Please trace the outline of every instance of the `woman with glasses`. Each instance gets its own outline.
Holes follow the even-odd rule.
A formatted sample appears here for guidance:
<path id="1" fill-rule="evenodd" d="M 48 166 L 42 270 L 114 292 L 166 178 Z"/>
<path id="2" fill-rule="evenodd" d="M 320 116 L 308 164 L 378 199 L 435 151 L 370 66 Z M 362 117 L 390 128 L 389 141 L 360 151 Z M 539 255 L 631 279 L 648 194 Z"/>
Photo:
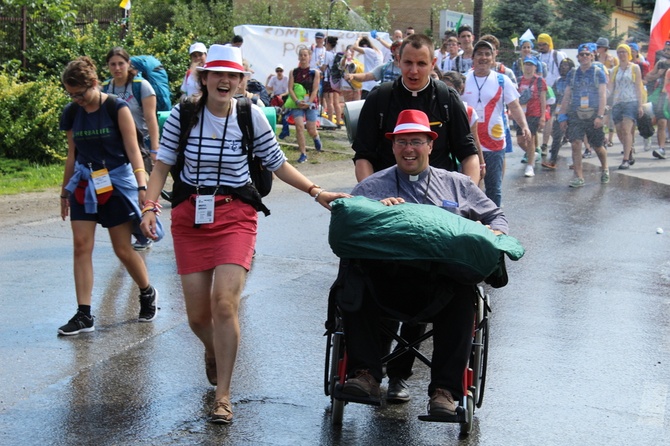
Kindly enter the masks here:
<path id="1" fill-rule="evenodd" d="M 150 322 L 156 317 L 158 292 L 150 283 L 147 268 L 142 258 L 131 246 L 131 232 L 141 240 L 146 240 L 139 229 L 141 216 L 140 203 L 144 202 L 146 191 L 146 178 L 132 116 L 126 102 L 117 98 L 113 99 L 99 90 L 96 66 L 90 58 L 83 56 L 69 63 L 63 72 L 61 80 L 72 102 L 65 107 L 61 117 L 60 129 L 67 132 L 68 150 L 60 199 L 61 215 L 63 221 L 69 214 L 74 244 L 74 269 L 75 289 L 78 306 L 75 316 L 57 330 L 62 336 L 94 331 L 94 318 L 91 313 L 92 294 L 94 281 L 92 258 L 96 228 L 98 223 L 108 230 L 114 252 L 139 288 L 139 322 Z"/>

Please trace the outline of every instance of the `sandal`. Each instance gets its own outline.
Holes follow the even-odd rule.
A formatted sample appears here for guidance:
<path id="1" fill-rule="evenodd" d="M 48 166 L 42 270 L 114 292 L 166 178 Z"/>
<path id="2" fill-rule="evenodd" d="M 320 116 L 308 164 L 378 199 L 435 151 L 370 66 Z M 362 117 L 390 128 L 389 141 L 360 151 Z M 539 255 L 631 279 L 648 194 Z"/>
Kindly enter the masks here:
<path id="1" fill-rule="evenodd" d="M 215 405 L 210 415 L 210 422 L 218 424 L 229 424 L 232 422 L 233 414 L 231 406 L 229 400 L 215 401 Z"/>
<path id="2" fill-rule="evenodd" d="M 208 357 L 205 352 L 205 369 L 207 378 L 211 385 L 216 386 L 217 384 L 217 370 L 216 361 L 215 357 Z"/>
<path id="3" fill-rule="evenodd" d="M 605 146 L 607 147 L 611 147 L 613 146 L 613 142 L 610 140 L 611 141 L 606 141 L 606 142 Z"/>

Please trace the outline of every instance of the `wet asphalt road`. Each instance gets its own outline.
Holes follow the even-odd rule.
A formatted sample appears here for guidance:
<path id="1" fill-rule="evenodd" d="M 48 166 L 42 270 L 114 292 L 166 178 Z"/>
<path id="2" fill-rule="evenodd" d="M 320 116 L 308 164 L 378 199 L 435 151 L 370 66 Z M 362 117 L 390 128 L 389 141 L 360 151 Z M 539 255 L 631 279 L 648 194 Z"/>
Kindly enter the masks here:
<path id="1" fill-rule="evenodd" d="M 75 313 L 69 224 L 46 212 L 43 219 L 0 228 L 0 445 L 224 444 L 229 445 L 657 445 L 669 443 L 668 393 L 670 382 L 670 233 L 656 234 L 657 226 L 670 231 L 669 192 L 667 167 L 638 161 L 638 176 L 649 176 L 654 182 L 613 171 L 611 184 L 601 187 L 596 167 L 587 165 L 586 187 L 573 191 L 566 186 L 571 174 L 563 157 L 556 173 L 537 170 L 537 177 L 525 180 L 518 152 L 509 157 L 503 199 L 512 232 L 528 251 L 519 262 L 508 262 L 510 285 L 490 292 L 493 310 L 487 387 L 482 408 L 476 411 L 473 435 L 459 439 L 457 425 L 419 422 L 416 416 L 425 412 L 428 370 L 420 364 L 410 382 L 413 398 L 410 404 L 377 408 L 353 404 L 346 405 L 343 427 L 330 426 L 329 401 L 323 391 L 325 298 L 336 273 L 337 259 L 327 246 L 328 213 L 304 195 L 277 183 L 267 202 L 273 215 L 261 219 L 256 259 L 245 290 L 241 310 L 242 341 L 233 386 L 235 422 L 226 427 L 206 423 L 214 392 L 205 379 L 201 346 L 188 327 L 169 236 L 146 254 L 154 285 L 160 290 L 160 315 L 153 323 L 137 324 L 137 290 L 112 253 L 106 231 L 99 230 L 94 260 L 96 279 L 94 294 L 95 332 L 70 338 L 56 336 L 56 329 Z M 355 184 L 350 164 L 337 164 L 341 170 L 312 176 L 315 183 L 346 192 Z M 615 145 L 611 165 L 621 162 Z"/>

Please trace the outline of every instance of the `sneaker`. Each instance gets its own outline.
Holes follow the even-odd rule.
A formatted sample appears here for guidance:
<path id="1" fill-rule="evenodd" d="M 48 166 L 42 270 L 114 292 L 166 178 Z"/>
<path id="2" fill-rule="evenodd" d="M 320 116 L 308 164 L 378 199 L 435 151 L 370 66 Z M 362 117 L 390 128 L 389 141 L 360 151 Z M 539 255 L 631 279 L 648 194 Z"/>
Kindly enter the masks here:
<path id="1" fill-rule="evenodd" d="M 666 155 L 665 150 L 664 148 L 660 148 L 658 149 L 653 151 L 652 154 L 655 157 L 659 159 L 666 159 Z"/>
<path id="2" fill-rule="evenodd" d="M 322 144 L 320 139 L 318 138 L 313 140 L 314 142 L 315 148 L 317 152 L 322 152 Z"/>
<path id="3" fill-rule="evenodd" d="M 584 153 L 583 154 L 583 158 L 590 158 L 594 155 L 593 154 L 591 150 L 592 149 L 585 149 Z"/>
<path id="4" fill-rule="evenodd" d="M 534 177 L 535 175 L 534 171 L 534 167 L 531 165 L 527 165 L 525 169 L 524 176 L 527 177 Z"/>
<path id="5" fill-rule="evenodd" d="M 140 303 L 140 310 L 138 320 L 140 322 L 150 322 L 154 320 L 157 314 L 157 308 L 158 292 L 152 285 L 147 293 L 141 293 L 139 297 Z"/>
<path id="6" fill-rule="evenodd" d="M 542 156 L 546 156 L 548 153 L 548 145 L 546 144 L 542 144 L 541 147 L 541 154 Z"/>
<path id="7" fill-rule="evenodd" d="M 604 184 L 609 183 L 610 179 L 609 169 L 604 169 L 601 174 L 601 183 L 603 183 Z"/>
<path id="8" fill-rule="evenodd" d="M 62 326 L 58 329 L 58 333 L 65 336 L 76 335 L 82 333 L 92 332 L 95 330 L 94 323 L 94 316 L 88 316 L 80 311 L 76 311 L 78 312 L 68 321 L 68 323 Z"/>
<path id="9" fill-rule="evenodd" d="M 644 151 L 647 151 L 651 150 L 651 146 L 652 142 L 651 143 L 651 138 L 644 138 Z"/>
<path id="10" fill-rule="evenodd" d="M 148 250 L 152 247 L 153 243 L 153 240 L 149 239 L 145 242 L 147 243 L 142 243 L 138 241 L 136 241 L 133 245 L 133 249 L 136 251 L 144 251 Z"/>
<path id="11" fill-rule="evenodd" d="M 522 163 L 526 164 L 528 161 L 527 156 L 528 155 L 524 153 L 523 157 L 522 158 L 521 163 Z"/>
<path id="12" fill-rule="evenodd" d="M 630 164 L 628 160 L 623 160 L 623 161 L 619 167 L 617 168 L 620 170 L 626 170 L 630 168 Z"/>
<path id="13" fill-rule="evenodd" d="M 216 401 L 213 409 L 210 415 L 210 422 L 218 424 L 230 424 L 233 418 L 233 414 L 230 402 L 227 400 L 223 400 L 221 401 Z"/>
<path id="14" fill-rule="evenodd" d="M 345 126 L 345 122 L 344 121 L 340 119 L 339 121 L 338 119 L 338 125 L 341 126 Z"/>
<path id="15" fill-rule="evenodd" d="M 410 400 L 409 388 L 405 380 L 398 378 L 390 378 L 386 395 L 387 402 L 392 403 L 404 403 Z"/>
<path id="16" fill-rule="evenodd" d="M 372 375 L 366 370 L 357 370 L 354 377 L 347 379 L 342 388 L 342 393 L 356 396 L 376 399 L 380 399 L 380 385 Z"/>
<path id="17" fill-rule="evenodd" d="M 556 161 L 549 160 L 547 161 L 543 161 L 541 164 L 543 168 L 554 170 L 556 169 Z"/>
<path id="18" fill-rule="evenodd" d="M 434 392 L 429 401 L 429 413 L 433 416 L 452 416 L 456 415 L 457 405 L 451 393 L 444 389 L 437 388 Z"/>
<path id="19" fill-rule="evenodd" d="M 633 153 L 631 153 L 629 160 L 629 165 L 632 166 L 634 165 L 636 161 L 634 157 L 633 158 Z"/>
<path id="20" fill-rule="evenodd" d="M 283 127 L 279 135 L 278 134 L 278 138 L 283 140 L 284 139 L 288 136 L 289 136 L 289 132 L 288 125 L 287 127 Z"/>
<path id="21" fill-rule="evenodd" d="M 164 189 L 162 190 L 161 191 L 161 197 L 165 200 L 170 202 L 172 201 L 173 193 Z"/>
<path id="22" fill-rule="evenodd" d="M 540 147 L 537 147 L 535 151 L 535 161 L 536 163 L 540 162 L 541 158 L 543 155 L 542 151 Z"/>
<path id="23" fill-rule="evenodd" d="M 307 158 L 306 154 L 301 154 L 298 159 L 297 161 L 298 163 L 302 163 L 306 162 Z"/>
<path id="24" fill-rule="evenodd" d="M 583 187 L 585 183 L 583 178 L 575 178 L 569 182 L 569 187 L 576 188 Z"/>

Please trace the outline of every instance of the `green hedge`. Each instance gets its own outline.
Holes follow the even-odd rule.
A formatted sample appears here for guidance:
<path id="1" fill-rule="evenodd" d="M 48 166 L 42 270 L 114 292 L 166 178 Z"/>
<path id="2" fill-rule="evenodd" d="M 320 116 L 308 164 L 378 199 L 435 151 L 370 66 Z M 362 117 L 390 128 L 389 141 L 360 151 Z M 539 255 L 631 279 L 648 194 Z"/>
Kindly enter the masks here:
<path id="1" fill-rule="evenodd" d="M 64 160 L 67 154 L 67 145 L 65 133 L 58 130 L 59 121 L 62 109 L 69 102 L 58 82 L 46 79 L 24 83 L 20 83 L 16 77 L 0 72 L 0 136 L 0 156 L 13 159 L 22 159 L 41 164 L 48 164 Z"/>

